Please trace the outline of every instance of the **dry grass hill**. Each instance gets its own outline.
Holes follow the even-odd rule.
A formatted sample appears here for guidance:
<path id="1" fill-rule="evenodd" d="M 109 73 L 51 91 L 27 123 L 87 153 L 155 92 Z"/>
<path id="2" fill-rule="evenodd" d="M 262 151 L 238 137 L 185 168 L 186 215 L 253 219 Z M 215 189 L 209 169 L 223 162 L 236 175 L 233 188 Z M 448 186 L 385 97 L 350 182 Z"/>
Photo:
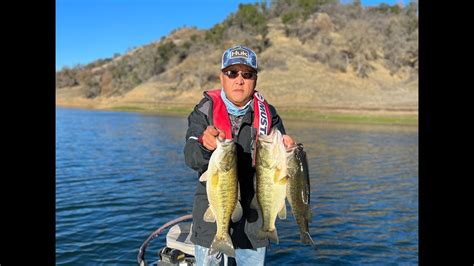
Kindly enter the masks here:
<path id="1" fill-rule="evenodd" d="M 224 49 L 236 44 L 244 44 L 256 50 L 260 68 L 257 87 L 269 102 L 282 109 L 313 110 L 320 112 L 399 114 L 416 115 L 418 110 L 418 49 L 417 28 L 408 33 L 400 31 L 406 17 L 401 17 L 403 7 L 399 7 L 399 13 L 393 11 L 393 7 L 388 6 L 389 16 L 378 10 L 359 10 L 351 6 L 334 3 L 320 6 L 308 15 L 297 17 L 300 9 L 283 4 L 282 12 L 275 3 L 270 10 L 264 10 L 257 4 L 248 6 L 253 7 L 265 18 L 263 31 L 250 33 L 244 22 L 239 25 L 238 20 L 247 6 L 242 4 L 236 14 L 231 14 L 228 19 L 209 30 L 199 30 L 195 28 L 179 28 L 159 41 L 133 50 L 112 59 L 99 60 L 88 65 L 64 69 L 57 73 L 56 103 L 60 106 L 72 106 L 90 108 L 128 108 L 144 109 L 183 108 L 188 111 L 199 101 L 204 90 L 221 87 L 218 78 L 221 56 Z M 392 39 L 403 34 L 402 42 L 398 44 Z M 381 31 L 388 36 L 380 36 Z"/>

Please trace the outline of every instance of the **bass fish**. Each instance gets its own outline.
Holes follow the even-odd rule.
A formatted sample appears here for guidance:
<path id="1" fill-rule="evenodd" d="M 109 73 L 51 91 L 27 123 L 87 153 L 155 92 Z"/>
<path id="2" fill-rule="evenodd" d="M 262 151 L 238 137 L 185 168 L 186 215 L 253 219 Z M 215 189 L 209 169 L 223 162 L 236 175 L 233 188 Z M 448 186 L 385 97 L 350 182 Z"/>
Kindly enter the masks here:
<path id="1" fill-rule="evenodd" d="M 203 218 L 207 222 L 216 222 L 216 234 L 209 249 L 209 255 L 221 252 L 231 257 L 235 257 L 235 250 L 229 232 L 230 219 L 235 222 L 241 219 L 242 215 L 242 208 L 238 199 L 239 190 L 237 172 L 236 146 L 233 140 L 221 140 L 217 138 L 217 146 L 210 158 L 207 171 L 200 177 L 200 181 L 207 181 L 206 186 L 207 195 L 209 203 L 209 207 L 206 211 Z"/>
<path id="2" fill-rule="evenodd" d="M 252 199 L 251 207 L 256 210 L 260 207 L 263 221 L 261 229 L 257 233 L 258 239 L 269 239 L 277 243 L 279 242 L 275 223 L 277 215 L 281 219 L 286 219 L 286 208 L 285 201 L 288 177 L 287 172 L 287 161 L 286 150 L 284 146 L 282 134 L 278 129 L 273 128 L 269 135 L 260 135 L 257 140 L 256 147 L 257 147 L 255 164 L 256 172 L 256 196 Z"/>
<path id="3" fill-rule="evenodd" d="M 316 247 L 309 233 L 308 224 L 311 220 L 312 216 L 310 205 L 310 188 L 308 167 L 305 150 L 304 152 L 303 147 L 301 143 L 287 151 L 288 159 L 288 176 L 289 176 L 286 195 L 291 208 L 292 213 L 299 227 L 301 241 L 306 244 L 311 244 L 314 248 Z"/>

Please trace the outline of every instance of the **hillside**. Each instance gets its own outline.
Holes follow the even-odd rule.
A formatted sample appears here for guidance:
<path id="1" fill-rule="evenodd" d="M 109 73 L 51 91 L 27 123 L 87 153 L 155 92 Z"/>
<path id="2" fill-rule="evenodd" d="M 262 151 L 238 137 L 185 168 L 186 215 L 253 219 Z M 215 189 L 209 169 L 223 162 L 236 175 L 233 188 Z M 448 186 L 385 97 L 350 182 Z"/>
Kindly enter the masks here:
<path id="1" fill-rule="evenodd" d="M 418 109 L 418 42 L 417 15 L 413 15 L 414 3 L 407 7 L 381 5 L 375 8 L 363 9 L 355 4 L 343 5 L 331 1 L 323 4 L 316 2 L 310 7 L 286 3 L 289 1 L 274 1 L 268 10 L 260 4 L 240 6 L 238 11 L 209 30 L 199 30 L 195 28 L 179 28 L 159 41 L 138 48 L 110 59 L 102 59 L 85 66 L 64 69 L 57 73 L 56 103 L 60 106 L 72 106 L 92 108 L 137 107 L 146 109 L 167 106 L 191 108 L 199 101 L 204 90 L 221 87 L 218 77 L 222 52 L 234 44 L 244 44 L 257 51 L 260 69 L 257 87 L 270 102 L 279 108 L 307 110 L 319 110 L 323 112 L 387 113 L 416 114 Z"/>

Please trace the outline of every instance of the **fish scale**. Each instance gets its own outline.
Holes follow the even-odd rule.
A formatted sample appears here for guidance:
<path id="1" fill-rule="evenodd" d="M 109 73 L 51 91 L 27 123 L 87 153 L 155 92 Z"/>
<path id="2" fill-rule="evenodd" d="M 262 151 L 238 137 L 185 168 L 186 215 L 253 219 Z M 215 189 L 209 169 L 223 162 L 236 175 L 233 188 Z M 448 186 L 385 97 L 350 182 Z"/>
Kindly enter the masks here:
<path id="1" fill-rule="evenodd" d="M 279 242 L 275 225 L 276 217 L 283 213 L 280 218 L 286 218 L 286 209 L 285 205 L 287 177 L 286 172 L 287 164 L 286 157 L 286 153 L 281 132 L 277 129 L 273 128 L 269 135 L 260 135 L 257 141 L 256 168 L 256 200 L 254 199 L 251 205 L 254 209 L 260 207 L 263 221 L 261 229 L 257 234 L 258 239 L 269 239 L 277 243 Z"/>
<path id="2" fill-rule="evenodd" d="M 235 143 L 231 140 L 217 140 L 217 146 L 211 156 L 209 162 L 208 169 L 200 178 L 201 181 L 207 181 L 206 186 L 206 190 L 209 202 L 209 207 L 206 211 L 203 218 L 207 222 L 216 222 L 216 233 L 209 249 L 210 255 L 220 252 L 225 254 L 231 257 L 235 257 L 235 252 L 229 232 L 229 226 L 231 218 L 235 222 L 239 220 L 242 215 L 242 209 L 238 199 L 238 185 L 236 155 Z"/>
<path id="3" fill-rule="evenodd" d="M 309 233 L 308 224 L 311 221 L 312 217 L 310 205 L 310 191 L 309 176 L 306 157 L 306 154 L 303 150 L 303 144 L 299 144 L 288 152 L 288 171 L 289 179 L 287 189 L 287 198 L 290 205 L 292 213 L 300 229 L 300 238 L 303 243 L 312 245 L 314 248 L 316 247 Z"/>

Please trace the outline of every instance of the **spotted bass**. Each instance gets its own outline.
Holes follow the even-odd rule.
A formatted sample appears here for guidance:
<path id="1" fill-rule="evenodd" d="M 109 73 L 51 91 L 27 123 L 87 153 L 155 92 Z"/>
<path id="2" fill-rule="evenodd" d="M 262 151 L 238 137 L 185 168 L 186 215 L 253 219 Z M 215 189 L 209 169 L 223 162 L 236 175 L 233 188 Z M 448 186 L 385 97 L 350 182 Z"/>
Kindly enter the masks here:
<path id="1" fill-rule="evenodd" d="M 235 250 L 229 232 L 229 228 L 230 220 L 237 222 L 242 216 L 242 208 L 238 200 L 239 188 L 238 184 L 237 169 L 236 147 L 233 141 L 227 139 L 222 141 L 217 138 L 217 146 L 210 158 L 207 171 L 200 177 L 200 181 L 207 181 L 206 186 L 207 195 L 209 203 L 209 207 L 206 211 L 203 218 L 207 222 L 216 222 L 216 234 L 209 249 L 209 255 L 221 252 L 231 257 L 235 257 Z"/>
<path id="2" fill-rule="evenodd" d="M 292 213 L 299 227 L 301 241 L 306 244 L 310 244 L 314 247 L 316 247 L 309 233 L 308 224 L 312 220 L 312 215 L 310 205 L 310 188 L 308 166 L 305 152 L 303 149 L 303 144 L 300 143 L 294 147 L 287 150 L 288 162 L 287 161 L 288 176 L 289 176 L 286 195 L 291 208 Z"/>

